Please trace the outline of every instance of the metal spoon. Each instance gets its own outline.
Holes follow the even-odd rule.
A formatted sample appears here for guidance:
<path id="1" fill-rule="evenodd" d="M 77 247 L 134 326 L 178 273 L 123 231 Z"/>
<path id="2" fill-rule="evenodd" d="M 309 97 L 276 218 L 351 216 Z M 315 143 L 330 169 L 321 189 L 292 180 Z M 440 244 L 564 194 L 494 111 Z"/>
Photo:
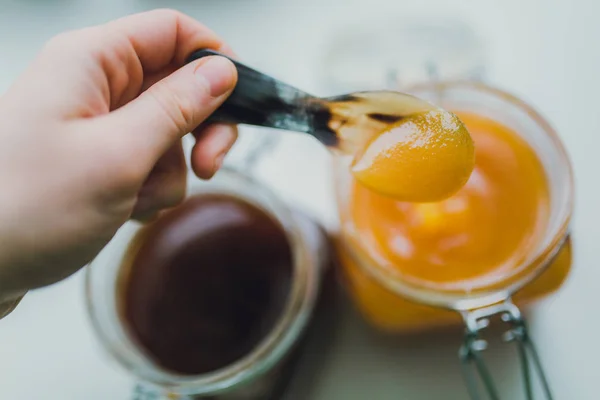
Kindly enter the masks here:
<path id="1" fill-rule="evenodd" d="M 359 92 L 327 98 L 316 97 L 251 68 L 235 60 L 231 60 L 236 66 L 238 73 L 238 83 L 230 97 L 213 113 L 207 122 L 215 122 L 252 125 L 308 133 L 330 148 L 338 149 L 346 153 L 353 153 L 361 149 L 372 136 L 383 131 L 389 126 L 408 116 L 436 109 L 432 104 L 407 94 L 390 91 L 379 91 Z M 188 62 L 207 56 L 226 56 L 213 50 L 203 49 L 195 52 L 189 57 Z"/>

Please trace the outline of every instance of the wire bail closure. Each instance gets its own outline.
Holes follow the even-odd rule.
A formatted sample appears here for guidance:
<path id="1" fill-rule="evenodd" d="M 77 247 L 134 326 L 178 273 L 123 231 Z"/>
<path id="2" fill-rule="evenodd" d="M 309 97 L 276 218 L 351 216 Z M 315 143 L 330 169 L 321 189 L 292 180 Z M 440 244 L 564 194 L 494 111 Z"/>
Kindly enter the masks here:
<path id="1" fill-rule="evenodd" d="M 509 299 L 504 302 L 483 308 L 461 313 L 466 327 L 463 343 L 459 351 L 459 358 L 469 394 L 472 400 L 481 400 L 485 399 L 500 400 L 500 396 L 489 369 L 482 356 L 482 352 L 487 348 L 488 344 L 480 335 L 481 331 L 490 326 L 490 317 L 499 315 L 502 321 L 507 324 L 509 328 L 502 336 L 503 341 L 507 343 L 512 342 L 516 344 L 520 362 L 526 400 L 534 400 L 532 372 L 537 373 L 546 400 L 554 400 L 538 354 L 530 335 L 525 321 L 518 307 Z M 480 386 L 483 386 L 486 397 L 481 396 Z"/>

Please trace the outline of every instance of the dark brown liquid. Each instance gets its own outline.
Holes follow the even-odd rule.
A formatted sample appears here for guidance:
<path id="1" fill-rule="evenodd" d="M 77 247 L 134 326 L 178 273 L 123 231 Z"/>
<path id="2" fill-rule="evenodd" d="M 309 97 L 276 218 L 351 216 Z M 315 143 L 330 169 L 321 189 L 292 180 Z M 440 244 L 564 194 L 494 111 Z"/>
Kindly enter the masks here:
<path id="1" fill-rule="evenodd" d="M 241 200 L 225 195 L 200 195 L 189 199 L 142 230 L 135 239 L 124 264 L 120 285 L 122 317 L 132 336 L 158 365 L 172 372 L 188 375 L 207 373 L 229 365 L 252 351 L 273 328 L 282 314 L 290 291 L 293 272 L 291 249 L 283 228 L 263 211 Z"/>

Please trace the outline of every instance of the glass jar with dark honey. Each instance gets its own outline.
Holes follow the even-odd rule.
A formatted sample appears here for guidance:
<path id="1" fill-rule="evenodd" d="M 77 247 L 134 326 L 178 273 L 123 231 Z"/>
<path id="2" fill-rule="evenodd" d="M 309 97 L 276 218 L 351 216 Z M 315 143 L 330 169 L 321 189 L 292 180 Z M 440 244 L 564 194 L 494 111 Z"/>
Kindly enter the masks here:
<path id="1" fill-rule="evenodd" d="M 280 397 L 293 362 L 313 316 L 329 264 L 329 245 L 323 230 L 311 218 L 286 206 L 271 191 L 238 168 L 224 167 L 210 182 L 188 177 L 188 195 L 182 204 L 164 212 L 148 223 L 127 222 L 87 270 L 86 288 L 88 308 L 93 327 L 104 348 L 139 382 L 134 399 L 276 399 Z"/>

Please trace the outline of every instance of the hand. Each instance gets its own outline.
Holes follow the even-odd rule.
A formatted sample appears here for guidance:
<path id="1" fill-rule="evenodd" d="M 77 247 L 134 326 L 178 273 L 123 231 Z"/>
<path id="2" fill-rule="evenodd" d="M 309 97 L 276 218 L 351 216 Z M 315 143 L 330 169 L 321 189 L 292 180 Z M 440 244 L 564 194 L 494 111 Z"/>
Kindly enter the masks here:
<path id="1" fill-rule="evenodd" d="M 224 57 L 209 57 L 184 66 L 185 57 L 198 48 L 210 48 L 232 55 L 227 47 L 216 35 L 194 20 L 175 11 L 161 10 L 131 16 L 103 25 L 59 35 L 49 42 L 35 61 L 0 100 L 0 302 L 18 298 L 27 290 L 56 282 L 68 276 L 90 261 L 111 238 L 119 227 L 130 218 L 148 218 L 161 209 L 175 205 L 184 198 L 186 171 L 180 139 L 189 131 L 197 137 L 191 160 L 195 174 L 208 179 L 221 165 L 222 159 L 237 137 L 235 127 L 216 125 L 196 129 L 224 100 L 234 88 L 237 77 L 234 65 Z"/>

